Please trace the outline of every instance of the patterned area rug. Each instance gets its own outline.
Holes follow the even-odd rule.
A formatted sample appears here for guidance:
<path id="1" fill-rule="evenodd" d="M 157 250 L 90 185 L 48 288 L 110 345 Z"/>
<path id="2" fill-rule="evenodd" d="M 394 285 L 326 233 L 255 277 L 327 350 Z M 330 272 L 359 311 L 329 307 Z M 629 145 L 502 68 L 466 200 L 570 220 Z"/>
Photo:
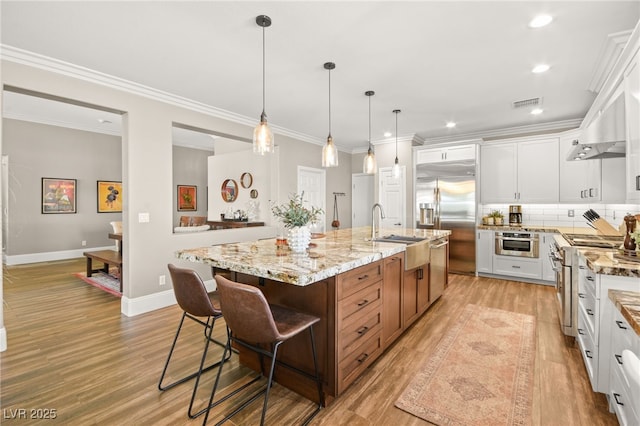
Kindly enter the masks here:
<path id="1" fill-rule="evenodd" d="M 111 274 L 107 274 L 103 272 L 94 272 L 91 277 L 87 277 L 85 273 L 75 273 L 74 275 L 87 283 L 118 297 L 122 297 L 120 290 L 120 283 L 117 276 Z"/>
<path id="2" fill-rule="evenodd" d="M 459 318 L 438 344 L 433 355 L 413 379 L 395 404 L 399 408 L 436 425 L 528 425 L 532 422 L 531 418 L 535 353 L 535 317 L 470 304 L 466 306 Z"/>

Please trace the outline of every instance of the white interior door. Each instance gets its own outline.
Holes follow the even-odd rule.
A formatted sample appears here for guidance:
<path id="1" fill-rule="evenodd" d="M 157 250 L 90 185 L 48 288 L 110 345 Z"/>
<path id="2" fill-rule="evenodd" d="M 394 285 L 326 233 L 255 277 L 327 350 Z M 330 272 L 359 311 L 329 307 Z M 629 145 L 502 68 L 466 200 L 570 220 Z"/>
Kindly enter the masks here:
<path id="1" fill-rule="evenodd" d="M 320 207 L 324 212 L 318 222 L 311 228 L 313 232 L 317 232 L 321 233 L 325 232 L 326 226 L 326 171 L 323 169 L 319 169 L 302 166 L 298 166 L 297 173 L 297 194 L 304 192 L 304 203 L 305 207 Z"/>
<path id="2" fill-rule="evenodd" d="M 405 166 L 401 166 L 401 172 L 398 178 L 393 177 L 392 171 L 391 167 L 380 168 L 378 174 L 379 196 L 379 202 L 383 207 L 385 214 L 385 218 L 381 222 L 381 228 L 402 228 L 405 226 L 406 210 L 406 170 Z"/>
<path id="3" fill-rule="evenodd" d="M 353 215 L 352 220 L 352 228 L 367 226 L 371 226 L 371 208 L 375 202 L 374 189 L 374 175 L 358 173 L 359 174 L 352 174 L 352 211 Z"/>

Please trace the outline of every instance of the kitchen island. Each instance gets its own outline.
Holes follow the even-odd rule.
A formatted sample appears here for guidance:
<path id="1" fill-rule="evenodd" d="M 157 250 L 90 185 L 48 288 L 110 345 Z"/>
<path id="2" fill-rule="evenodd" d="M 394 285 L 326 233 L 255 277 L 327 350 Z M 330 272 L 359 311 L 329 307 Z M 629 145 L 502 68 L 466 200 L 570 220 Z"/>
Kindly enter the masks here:
<path id="1" fill-rule="evenodd" d="M 322 238 L 313 239 L 310 249 L 305 254 L 293 254 L 286 248 L 277 248 L 275 239 L 181 250 L 177 252 L 177 257 L 184 260 L 210 264 L 215 272 L 226 274 L 230 279 L 259 287 L 269 302 L 308 312 L 319 317 L 320 321 L 314 328 L 321 375 L 324 383 L 325 403 L 329 404 L 349 386 L 392 343 L 439 297 L 440 291 L 429 294 L 429 255 L 425 256 L 425 263 L 417 269 L 405 270 L 405 244 L 370 241 L 370 227 L 330 231 Z M 296 336 L 279 350 L 283 360 L 310 374 L 314 371 L 308 336 Z M 313 381 L 285 368 L 278 368 L 275 374 L 276 381 L 313 400 L 317 400 L 317 391 Z M 446 240 L 451 231 L 418 229 L 381 229 L 380 235 L 394 234 L 422 239 L 428 243 Z M 261 367 L 257 355 L 240 351 L 241 363 L 257 370 Z M 445 281 L 447 271 L 444 267 Z"/>

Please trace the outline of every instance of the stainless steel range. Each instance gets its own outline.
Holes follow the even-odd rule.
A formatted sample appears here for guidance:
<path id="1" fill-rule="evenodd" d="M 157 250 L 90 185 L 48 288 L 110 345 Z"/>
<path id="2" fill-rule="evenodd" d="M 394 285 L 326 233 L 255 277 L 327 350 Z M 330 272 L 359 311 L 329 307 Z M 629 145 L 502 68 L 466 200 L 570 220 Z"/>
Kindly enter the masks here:
<path id="1" fill-rule="evenodd" d="M 554 241 L 550 246 L 549 258 L 556 273 L 556 290 L 558 314 L 562 330 L 565 335 L 577 336 L 578 279 L 578 260 L 577 249 L 591 247 L 595 248 L 612 249 L 619 247 L 623 241 L 623 236 L 605 236 L 589 234 L 559 234 L 554 237 Z"/>

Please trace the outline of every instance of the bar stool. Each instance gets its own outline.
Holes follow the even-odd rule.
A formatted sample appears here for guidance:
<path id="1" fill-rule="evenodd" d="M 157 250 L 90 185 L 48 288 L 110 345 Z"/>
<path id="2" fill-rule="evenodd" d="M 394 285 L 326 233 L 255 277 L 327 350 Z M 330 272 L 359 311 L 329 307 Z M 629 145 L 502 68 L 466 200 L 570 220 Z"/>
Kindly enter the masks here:
<path id="1" fill-rule="evenodd" d="M 172 388 L 191 379 L 196 378 L 187 414 L 191 418 L 195 418 L 207 411 L 206 407 L 196 413 L 192 413 L 195 398 L 202 373 L 211 370 L 222 363 L 219 361 L 204 368 L 209 345 L 212 342 L 226 349 L 227 344 L 212 338 L 212 334 L 216 320 L 222 318 L 222 313 L 220 309 L 220 304 L 217 292 L 208 293 L 205 286 L 200 277 L 195 270 L 179 268 L 169 263 L 168 267 L 172 280 L 174 293 L 178 304 L 184 311 L 180 321 L 158 384 L 159 391 L 164 391 Z M 163 386 L 163 382 L 185 319 L 190 319 L 204 327 L 205 344 L 201 360 L 197 371 L 173 382 Z M 232 355 L 225 352 L 226 360 Z M 205 322 L 200 318 L 206 318 Z"/>
<path id="2" fill-rule="evenodd" d="M 262 368 L 262 356 L 272 358 L 265 388 L 249 398 L 230 414 L 224 417 L 217 425 L 221 425 L 265 393 L 260 425 L 264 424 L 268 404 L 269 392 L 272 386 L 273 376 L 276 364 L 286 367 L 314 380 L 317 385 L 319 404 L 305 420 L 303 424 L 308 424 L 324 405 L 324 397 L 318 369 L 315 342 L 312 326 L 321 320 L 317 317 L 277 305 L 269 305 L 263 293 L 256 287 L 232 281 L 219 275 L 215 275 L 220 297 L 221 309 L 227 325 L 228 339 L 211 395 L 203 423 L 204 426 L 208 419 L 210 409 L 235 394 L 238 390 L 213 403 L 226 355 L 231 352 L 231 344 L 234 342 L 259 354 Z M 309 331 L 315 372 L 313 376 L 297 368 L 276 359 L 280 344 L 308 329 Z M 270 351 L 257 345 L 262 345 L 272 349 Z"/>

